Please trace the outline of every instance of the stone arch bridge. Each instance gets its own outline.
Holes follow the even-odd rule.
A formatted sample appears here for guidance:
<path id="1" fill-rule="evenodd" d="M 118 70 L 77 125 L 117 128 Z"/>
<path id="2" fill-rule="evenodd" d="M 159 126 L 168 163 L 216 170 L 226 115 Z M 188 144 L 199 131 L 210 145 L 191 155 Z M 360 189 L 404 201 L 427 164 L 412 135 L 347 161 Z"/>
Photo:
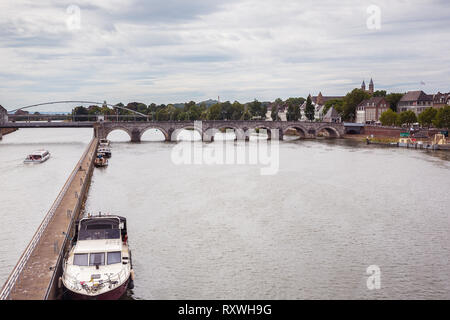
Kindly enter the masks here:
<path id="1" fill-rule="evenodd" d="M 94 133 L 96 137 L 106 139 L 111 132 L 117 130 L 122 130 L 128 133 L 132 142 L 140 142 L 143 134 L 148 130 L 153 129 L 157 129 L 163 133 L 166 141 L 176 141 L 179 131 L 186 129 L 192 129 L 197 131 L 201 136 L 203 141 L 213 141 L 215 133 L 219 132 L 219 130 L 230 129 L 234 131 L 237 140 L 248 140 L 251 133 L 257 129 L 265 129 L 268 135 L 268 139 L 278 139 L 282 140 L 288 130 L 295 130 L 301 138 L 307 138 L 311 139 L 316 138 L 322 134 L 334 138 L 339 138 L 344 135 L 345 129 L 343 123 L 288 121 L 244 121 L 227 120 L 223 121 L 172 121 L 128 122 L 99 122 L 94 124 Z"/>

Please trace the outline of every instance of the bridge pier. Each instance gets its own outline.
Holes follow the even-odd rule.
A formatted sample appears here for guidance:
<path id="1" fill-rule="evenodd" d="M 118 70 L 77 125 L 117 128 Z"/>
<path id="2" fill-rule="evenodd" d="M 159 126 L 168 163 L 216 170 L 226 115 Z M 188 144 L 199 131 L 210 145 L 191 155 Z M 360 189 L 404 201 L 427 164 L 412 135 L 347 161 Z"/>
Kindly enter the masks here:
<path id="1" fill-rule="evenodd" d="M 136 143 L 141 142 L 141 132 L 138 130 L 136 129 L 131 132 L 131 142 Z"/>

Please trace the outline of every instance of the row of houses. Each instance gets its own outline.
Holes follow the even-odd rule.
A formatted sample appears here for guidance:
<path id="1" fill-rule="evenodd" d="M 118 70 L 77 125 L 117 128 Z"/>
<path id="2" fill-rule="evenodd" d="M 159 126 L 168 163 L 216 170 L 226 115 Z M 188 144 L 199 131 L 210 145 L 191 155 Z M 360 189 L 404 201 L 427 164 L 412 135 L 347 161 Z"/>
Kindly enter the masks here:
<path id="1" fill-rule="evenodd" d="M 401 112 L 409 110 L 418 115 L 426 109 L 431 107 L 438 109 L 450 104 L 450 93 L 439 93 L 430 95 L 422 91 L 409 91 L 401 98 L 397 105 L 397 112 Z M 390 104 L 385 97 L 372 97 L 361 102 L 356 109 L 355 122 L 360 123 L 378 123 L 382 113 L 386 111 L 390 108 Z M 323 96 L 320 91 L 317 96 L 311 96 L 312 103 L 315 108 L 315 119 L 319 121 L 332 122 L 340 122 L 341 120 L 337 111 L 332 107 L 324 114 L 325 102 L 332 100 L 339 100 L 344 98 L 344 96 Z M 364 80 L 360 88 L 372 95 L 375 91 L 374 81 L 371 78 L 368 91 Z M 279 107 L 279 116 L 281 120 L 286 121 L 287 106 L 284 105 Z M 306 102 L 300 107 L 303 119 L 305 119 L 305 114 Z M 270 119 L 270 113 L 271 109 L 269 106 L 268 117 L 266 118 Z"/>
<path id="2" fill-rule="evenodd" d="M 397 112 L 411 111 L 418 115 L 425 110 L 430 107 L 438 109 L 450 104 L 450 93 L 439 93 L 431 95 L 421 91 L 410 91 L 403 95 L 397 105 Z M 374 123 L 379 122 L 381 114 L 389 109 L 390 105 L 388 101 L 383 97 L 373 97 L 363 101 L 357 106 L 355 122 L 362 123 Z"/>

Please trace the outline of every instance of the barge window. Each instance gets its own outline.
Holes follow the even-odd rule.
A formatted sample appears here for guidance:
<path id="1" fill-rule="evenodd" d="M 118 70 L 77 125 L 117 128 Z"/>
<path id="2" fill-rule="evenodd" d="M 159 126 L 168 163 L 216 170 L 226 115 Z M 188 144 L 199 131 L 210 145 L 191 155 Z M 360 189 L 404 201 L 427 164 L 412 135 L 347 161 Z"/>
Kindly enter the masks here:
<path id="1" fill-rule="evenodd" d="M 100 265 L 104 265 L 105 263 L 105 254 L 103 253 L 92 253 L 90 254 L 89 265 L 91 266 Z"/>
<path id="2" fill-rule="evenodd" d="M 119 251 L 115 252 L 108 252 L 107 255 L 107 264 L 109 265 L 119 263 L 121 262 L 121 252 Z"/>
<path id="3" fill-rule="evenodd" d="M 74 265 L 83 266 L 88 266 L 88 255 L 87 253 L 85 254 L 75 254 L 74 257 L 73 263 Z"/>

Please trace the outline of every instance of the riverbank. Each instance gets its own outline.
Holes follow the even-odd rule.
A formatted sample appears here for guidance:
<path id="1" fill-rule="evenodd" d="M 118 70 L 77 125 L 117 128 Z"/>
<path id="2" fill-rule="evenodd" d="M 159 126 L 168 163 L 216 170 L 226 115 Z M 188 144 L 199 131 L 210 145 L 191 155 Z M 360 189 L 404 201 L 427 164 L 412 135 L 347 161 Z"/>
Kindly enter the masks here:
<path id="1" fill-rule="evenodd" d="M 0 139 L 2 139 L 2 136 L 5 135 L 9 134 L 18 130 L 17 128 L 0 128 Z"/>

